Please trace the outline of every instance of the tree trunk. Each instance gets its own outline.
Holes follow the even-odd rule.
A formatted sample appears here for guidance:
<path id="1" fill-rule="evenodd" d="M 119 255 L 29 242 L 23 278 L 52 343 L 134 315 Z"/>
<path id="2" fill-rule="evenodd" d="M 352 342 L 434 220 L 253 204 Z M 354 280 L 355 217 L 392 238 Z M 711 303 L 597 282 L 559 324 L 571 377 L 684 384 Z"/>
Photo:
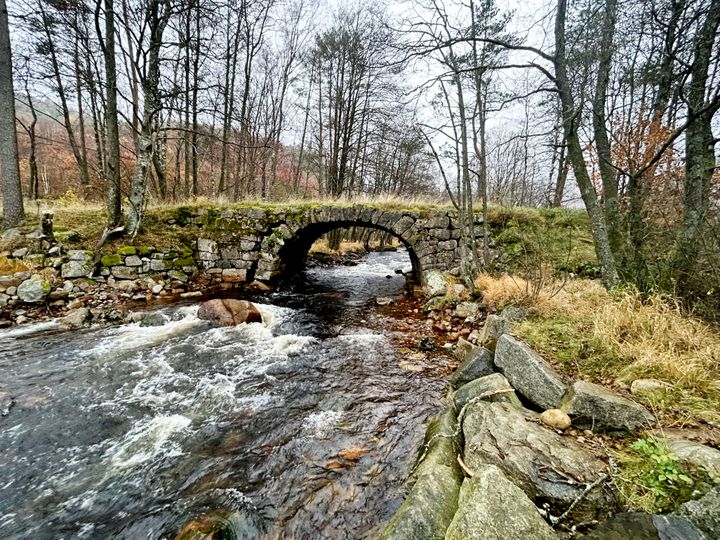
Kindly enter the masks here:
<path id="1" fill-rule="evenodd" d="M 106 89 L 106 109 L 105 113 L 106 123 L 107 179 L 107 200 L 108 224 L 110 229 L 119 226 L 122 218 L 120 174 L 120 156 L 117 97 L 115 34 L 115 27 L 114 0 L 104 0 L 105 12 L 105 37 L 104 50 Z"/>
<path id="2" fill-rule="evenodd" d="M 720 107 L 720 98 L 715 93 L 714 102 L 706 103 L 707 85 L 710 79 L 709 72 L 714 44 L 720 23 L 720 0 L 712 0 L 702 26 L 694 40 L 694 55 L 691 67 L 691 79 L 685 92 L 688 109 L 688 115 L 695 118 L 688 126 L 685 135 L 685 185 L 683 205 L 683 220 L 676 237 L 673 267 L 678 284 L 681 291 L 686 288 L 695 266 L 699 252 L 699 239 L 708 213 L 711 190 L 711 179 L 716 166 L 714 147 L 716 142 L 712 129 L 713 116 Z"/>
<path id="3" fill-rule="evenodd" d="M 618 177 L 613 166 L 605 112 L 612 57 L 613 45 L 617 14 L 617 0 L 606 0 L 604 17 L 599 48 L 599 61 L 594 98 L 592 103 L 593 113 L 593 130 L 598 158 L 598 162 L 603 189 L 604 210 L 611 250 L 616 261 L 621 261 L 623 244 L 620 223 L 620 211 L 618 199 Z"/>
<path id="4" fill-rule="evenodd" d="M 587 171 L 578 131 L 579 117 L 580 111 L 576 110 L 567 73 L 567 67 L 565 37 L 565 24 L 567 0 L 558 0 L 558 4 L 555 27 L 555 52 L 554 59 L 556 83 L 561 100 L 564 132 L 568 148 L 568 158 L 572 165 L 576 180 L 589 217 L 596 252 L 600 266 L 603 284 L 608 289 L 612 289 L 621 284 L 608 236 L 604 214 L 598 202 L 597 193 Z"/>
<path id="5" fill-rule="evenodd" d="M 3 228 L 9 228 L 18 225 L 24 217 L 24 210 L 18 160 L 18 154 L 17 135 L 15 123 L 15 106 L 12 70 L 12 59 L 10 41 L 8 14 L 5 0 L 0 0 L 0 175 L 2 179 L 3 209 Z"/>

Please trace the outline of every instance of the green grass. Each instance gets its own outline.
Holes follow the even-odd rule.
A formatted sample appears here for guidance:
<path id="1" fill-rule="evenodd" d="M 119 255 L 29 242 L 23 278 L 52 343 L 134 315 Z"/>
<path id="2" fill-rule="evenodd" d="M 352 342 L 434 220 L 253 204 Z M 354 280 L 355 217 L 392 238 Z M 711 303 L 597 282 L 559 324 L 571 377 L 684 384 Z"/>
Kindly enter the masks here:
<path id="1" fill-rule="evenodd" d="M 704 469 L 691 466 L 682 462 L 668 450 L 662 441 L 651 437 L 646 437 L 635 440 L 620 450 L 611 454 L 617 466 L 613 478 L 621 497 L 621 502 L 628 511 L 642 511 L 650 513 L 663 513 L 675 511 L 683 503 L 699 497 L 711 489 L 716 480 Z"/>

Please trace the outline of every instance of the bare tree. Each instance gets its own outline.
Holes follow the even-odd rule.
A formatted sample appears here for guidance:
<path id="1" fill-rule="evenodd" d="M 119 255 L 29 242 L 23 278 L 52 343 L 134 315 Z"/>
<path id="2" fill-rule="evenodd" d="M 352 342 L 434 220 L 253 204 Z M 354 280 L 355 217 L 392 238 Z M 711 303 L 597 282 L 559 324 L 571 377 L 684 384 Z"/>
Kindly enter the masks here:
<path id="1" fill-rule="evenodd" d="M 2 178 L 3 210 L 3 227 L 8 228 L 18 225 L 24 217 L 24 210 L 19 170 L 17 136 L 15 121 L 15 99 L 13 86 L 12 65 L 12 60 L 7 9 L 5 0 L 0 0 L 0 174 Z"/>

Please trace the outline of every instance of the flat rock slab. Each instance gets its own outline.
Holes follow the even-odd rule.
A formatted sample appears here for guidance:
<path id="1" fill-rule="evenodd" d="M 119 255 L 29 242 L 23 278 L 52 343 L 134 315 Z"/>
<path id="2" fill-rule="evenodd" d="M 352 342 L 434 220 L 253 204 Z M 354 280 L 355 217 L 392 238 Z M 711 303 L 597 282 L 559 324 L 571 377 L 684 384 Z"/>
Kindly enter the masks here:
<path id="1" fill-rule="evenodd" d="M 587 486 L 603 478 L 609 471 L 605 463 L 570 437 L 564 437 L 534 421 L 537 415 L 529 411 L 517 408 L 509 404 L 478 401 L 468 406 L 463 425 L 463 431 L 465 438 L 464 459 L 470 470 L 477 470 L 487 464 L 495 464 L 538 505 L 549 503 L 551 514 L 560 516 L 584 491 Z M 567 518 L 569 522 L 576 523 L 607 519 L 617 508 L 617 503 L 614 495 L 605 484 L 601 483 L 586 493 Z"/>
<path id="2" fill-rule="evenodd" d="M 509 480 L 497 466 L 485 465 L 474 471 L 474 476 L 463 482 L 460 492 L 458 509 L 447 531 L 446 540 L 523 539 L 546 540 L 555 540 L 559 537 L 541 516 L 535 506 L 525 493 Z"/>
<path id="3" fill-rule="evenodd" d="M 493 353 L 484 347 L 473 347 L 473 349 L 463 351 L 464 359 L 452 375 L 450 381 L 452 385 L 456 388 L 468 383 L 478 378 L 492 374 L 494 372 Z"/>
<path id="4" fill-rule="evenodd" d="M 632 432 L 649 427 L 656 419 L 645 407 L 602 386 L 584 381 L 577 381 L 572 386 L 562 400 L 558 408 L 562 410 L 572 417 L 575 425 L 599 431 L 625 431 Z"/>
<path id="5" fill-rule="evenodd" d="M 457 411 L 459 411 L 472 400 L 477 398 L 495 402 L 506 402 L 521 408 L 521 404 L 512 387 L 504 376 L 498 373 L 493 374 L 478 378 L 462 386 L 452 394 L 453 403 Z"/>
<path id="6" fill-rule="evenodd" d="M 515 389 L 536 405 L 543 409 L 552 409 L 557 407 L 567 388 L 558 374 L 554 371 L 550 365 L 526 344 L 506 334 L 500 337 L 497 343 L 494 360 L 495 365 L 499 368 Z"/>
<path id="7" fill-rule="evenodd" d="M 688 440 L 666 439 L 665 442 L 669 450 L 674 454 L 682 461 L 689 463 L 694 466 L 704 468 L 710 472 L 715 477 L 720 478 L 720 450 L 711 447 L 700 443 Z"/>
<path id="8" fill-rule="evenodd" d="M 685 518 L 671 515 L 652 515 L 640 513 L 620 513 L 599 525 L 596 529 L 583 537 L 589 540 L 709 540 L 711 539 Z"/>

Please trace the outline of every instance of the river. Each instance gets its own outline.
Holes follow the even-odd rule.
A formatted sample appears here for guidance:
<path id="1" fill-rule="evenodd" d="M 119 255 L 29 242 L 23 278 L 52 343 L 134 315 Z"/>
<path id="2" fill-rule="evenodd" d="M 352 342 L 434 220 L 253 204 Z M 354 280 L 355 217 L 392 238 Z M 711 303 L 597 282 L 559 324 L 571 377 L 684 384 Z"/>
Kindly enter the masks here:
<path id="1" fill-rule="evenodd" d="M 253 297 L 266 322 L 219 328 L 197 319 L 197 303 L 159 308 L 159 326 L 125 325 L 60 333 L 52 321 L 0 331 L 0 390 L 14 397 L 14 406 L 0 420 L 0 539 L 146 539 L 174 538 L 187 521 L 208 514 L 225 516 L 236 538 L 371 538 L 402 502 L 403 484 L 422 439 L 427 417 L 438 412 L 445 384 L 443 358 L 425 360 L 398 345 L 405 337 L 394 319 L 374 306 L 375 297 L 402 293 L 405 278 L 394 270 L 411 270 L 408 254 L 402 251 L 367 254 L 357 265 L 308 269 L 284 290 Z"/>

